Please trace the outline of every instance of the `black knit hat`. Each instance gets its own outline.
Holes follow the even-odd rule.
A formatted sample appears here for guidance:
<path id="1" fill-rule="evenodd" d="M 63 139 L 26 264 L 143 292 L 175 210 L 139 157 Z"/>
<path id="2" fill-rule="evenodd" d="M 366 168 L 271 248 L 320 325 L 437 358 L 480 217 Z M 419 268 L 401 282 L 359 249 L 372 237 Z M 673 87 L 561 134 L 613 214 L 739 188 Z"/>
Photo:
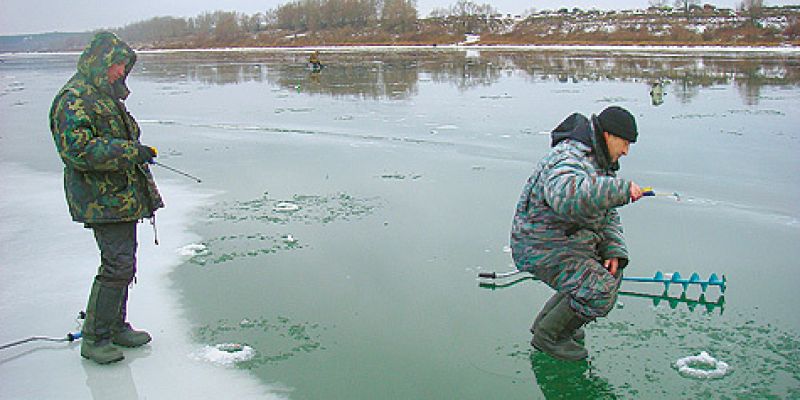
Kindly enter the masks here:
<path id="1" fill-rule="evenodd" d="M 632 143 L 635 143 L 638 135 L 637 127 L 634 117 L 630 112 L 619 106 L 610 106 L 603 110 L 597 117 L 603 131 L 607 132 L 616 136 L 627 140 Z"/>

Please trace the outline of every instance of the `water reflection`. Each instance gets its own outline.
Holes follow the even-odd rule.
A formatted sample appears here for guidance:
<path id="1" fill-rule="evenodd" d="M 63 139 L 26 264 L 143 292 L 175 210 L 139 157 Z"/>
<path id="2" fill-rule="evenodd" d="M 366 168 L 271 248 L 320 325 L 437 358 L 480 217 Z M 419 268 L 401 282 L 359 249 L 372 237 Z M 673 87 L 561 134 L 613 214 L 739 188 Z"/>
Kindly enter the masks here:
<path id="1" fill-rule="evenodd" d="M 666 94 L 664 90 L 664 85 L 662 81 L 659 80 L 651 83 L 651 87 L 650 91 L 651 101 L 653 106 L 659 106 L 664 103 L 664 95 Z"/>
<path id="2" fill-rule="evenodd" d="M 536 378 L 536 382 L 546 399 L 617 399 L 615 391 L 612 385 L 605 379 L 596 375 L 591 369 L 589 362 L 585 361 L 562 361 L 555 359 L 540 351 L 532 351 L 530 358 L 531 366 Z"/>
<path id="3" fill-rule="evenodd" d="M 89 389 L 94 400 L 112 399 L 127 400 L 135 400 L 140 398 L 133 377 L 128 361 L 122 361 L 111 365 L 101 366 L 95 365 L 91 361 L 83 360 L 81 362 L 86 378 L 85 384 Z"/>
<path id="4" fill-rule="evenodd" d="M 142 77 L 167 82 L 198 82 L 209 85 L 239 84 L 249 82 L 264 82 L 290 90 L 302 88 L 304 92 L 339 97 L 352 97 L 370 99 L 405 99 L 416 96 L 420 82 L 427 81 L 450 84 L 461 90 L 494 84 L 505 76 L 520 74 L 533 81 L 552 81 L 566 84 L 587 81 L 609 81 L 661 83 L 660 90 L 652 93 L 654 106 L 662 103 L 664 91 L 673 93 L 679 102 L 688 103 L 698 96 L 701 88 L 719 85 L 735 85 L 747 105 L 755 105 L 759 103 L 761 89 L 767 86 L 797 85 L 800 80 L 800 69 L 796 59 L 777 55 L 767 57 L 747 56 L 733 58 L 728 54 L 678 55 L 662 55 L 589 51 L 515 51 L 507 50 L 475 51 L 438 50 L 433 48 L 422 48 L 418 50 L 388 51 L 360 51 L 338 50 L 325 53 L 326 69 L 311 72 L 307 65 L 309 52 L 300 50 L 160 53 L 144 53 L 140 65 Z"/>

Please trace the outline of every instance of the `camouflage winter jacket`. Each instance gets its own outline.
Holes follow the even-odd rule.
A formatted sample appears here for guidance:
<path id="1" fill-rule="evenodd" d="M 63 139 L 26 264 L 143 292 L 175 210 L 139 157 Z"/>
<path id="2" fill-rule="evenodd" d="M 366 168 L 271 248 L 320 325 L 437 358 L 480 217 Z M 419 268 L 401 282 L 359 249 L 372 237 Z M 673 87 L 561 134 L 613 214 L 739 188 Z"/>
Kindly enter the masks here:
<path id="1" fill-rule="evenodd" d="M 511 245 L 513 258 L 518 269 L 530 271 L 541 266 L 547 266 L 565 253 L 593 258 L 599 261 L 612 258 L 620 258 L 623 268 L 627 263 L 628 255 L 622 233 L 620 218 L 615 208 L 629 203 L 630 182 L 614 176 L 618 165 L 610 162 L 605 143 L 597 128 L 595 116 L 591 122 L 584 116 L 576 113 L 570 116 L 552 132 L 552 149 L 539 163 L 524 188 L 516 208 L 511 235 Z"/>
<path id="2" fill-rule="evenodd" d="M 99 223 L 133 221 L 152 216 L 156 209 L 163 207 L 163 203 L 147 164 L 138 162 L 140 129 L 133 117 L 128 113 L 123 101 L 129 93 L 124 81 L 137 59 L 134 51 L 114 35 L 107 32 L 97 34 L 81 55 L 77 67 L 77 72 L 57 94 L 50 110 L 50 127 L 57 150 L 64 164 L 64 186 L 68 205 L 73 220 L 85 223 Z M 107 81 L 108 67 L 121 62 L 125 63 L 125 75 L 112 85 Z"/>

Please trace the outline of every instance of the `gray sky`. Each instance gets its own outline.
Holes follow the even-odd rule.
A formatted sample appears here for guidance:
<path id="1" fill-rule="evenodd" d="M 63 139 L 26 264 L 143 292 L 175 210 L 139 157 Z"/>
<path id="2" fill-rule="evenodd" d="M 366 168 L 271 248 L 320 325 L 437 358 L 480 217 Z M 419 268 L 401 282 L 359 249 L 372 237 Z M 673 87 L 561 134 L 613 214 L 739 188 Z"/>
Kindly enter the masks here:
<path id="1" fill-rule="evenodd" d="M 60 31 L 65 32 L 77 32 L 103 28 L 113 28 L 158 16 L 193 17 L 203 12 L 216 10 L 235 11 L 251 14 L 275 8 L 292 0 L 232 0 L 222 1 L 200 0 L 142 0 L 130 1 L 106 0 L 0 0 L 0 35 L 6 35 Z M 530 8 L 543 9 L 555 9 L 563 7 L 610 9 L 647 8 L 648 0 L 491 0 L 487 1 L 473 0 L 477 4 L 491 4 L 502 13 L 518 14 Z M 458 0 L 418 0 L 418 9 L 423 17 L 435 8 L 447 8 Z M 704 1 L 720 7 L 734 8 L 741 0 L 710 0 Z M 800 4 L 800 0 L 767 0 L 764 4 L 775 5 Z"/>

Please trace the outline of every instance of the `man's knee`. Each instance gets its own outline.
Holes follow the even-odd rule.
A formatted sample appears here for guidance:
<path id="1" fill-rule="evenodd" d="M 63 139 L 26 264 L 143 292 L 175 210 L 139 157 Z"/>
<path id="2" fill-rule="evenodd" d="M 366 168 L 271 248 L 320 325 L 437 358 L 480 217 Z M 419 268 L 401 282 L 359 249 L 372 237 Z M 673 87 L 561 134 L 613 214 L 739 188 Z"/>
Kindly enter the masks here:
<path id="1" fill-rule="evenodd" d="M 606 317 L 615 306 L 620 282 L 619 278 L 612 275 L 600 265 L 600 269 L 592 268 L 592 272 L 586 275 L 582 282 L 572 294 L 576 302 L 582 306 L 577 310 L 586 317 L 591 318 Z"/>
<path id="2" fill-rule="evenodd" d="M 109 263 L 104 260 L 98 271 L 98 279 L 102 282 L 110 286 L 126 286 L 132 282 L 134 278 L 136 270 L 135 265 L 135 259 L 133 260 L 127 260 L 123 263 L 120 263 L 119 260 Z"/>
<path id="3" fill-rule="evenodd" d="M 133 279 L 136 272 L 136 237 L 135 233 L 136 223 L 106 224 L 98 224 L 93 226 L 97 242 L 101 255 L 101 265 L 98 272 L 98 280 L 109 286 L 127 286 Z"/>

